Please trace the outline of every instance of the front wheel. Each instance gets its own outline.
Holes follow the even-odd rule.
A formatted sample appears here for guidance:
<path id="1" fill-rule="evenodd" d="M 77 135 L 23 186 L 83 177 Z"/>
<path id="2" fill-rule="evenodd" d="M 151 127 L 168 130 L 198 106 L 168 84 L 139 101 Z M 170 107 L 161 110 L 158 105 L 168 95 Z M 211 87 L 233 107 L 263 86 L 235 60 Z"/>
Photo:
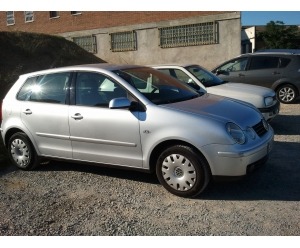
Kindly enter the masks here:
<path id="1" fill-rule="evenodd" d="M 163 186 L 170 192 L 178 196 L 185 197 L 194 197 L 201 193 L 205 189 L 208 184 L 210 180 L 210 171 L 206 161 L 190 147 L 181 145 L 176 145 L 166 149 L 166 150 L 162 152 L 157 161 L 156 168 L 156 172 L 158 179 Z"/>
<path id="2" fill-rule="evenodd" d="M 280 102 L 288 104 L 288 103 L 292 103 L 296 100 L 297 96 L 297 92 L 295 87 L 294 86 L 289 84 L 284 84 L 286 85 L 281 85 L 277 90 L 277 97 Z"/>
<path id="3" fill-rule="evenodd" d="M 14 134 L 10 137 L 10 138 L 8 142 L 8 152 L 10 160 L 12 161 L 14 165 L 23 170 L 30 170 L 35 168 L 39 163 L 36 153 L 29 139 L 24 133 L 19 132 Z"/>

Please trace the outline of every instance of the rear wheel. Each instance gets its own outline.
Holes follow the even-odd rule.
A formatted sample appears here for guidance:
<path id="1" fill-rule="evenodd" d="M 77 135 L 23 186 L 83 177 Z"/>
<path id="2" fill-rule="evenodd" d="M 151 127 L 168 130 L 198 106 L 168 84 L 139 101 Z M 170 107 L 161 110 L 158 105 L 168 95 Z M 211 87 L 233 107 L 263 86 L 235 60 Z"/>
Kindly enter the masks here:
<path id="1" fill-rule="evenodd" d="M 176 195 L 183 197 L 194 197 L 201 193 L 205 189 L 208 184 L 210 180 L 210 171 L 206 161 L 190 147 L 181 145 L 176 145 L 166 149 L 166 150 L 162 152 L 157 161 L 156 168 L 156 172 L 158 179 L 163 186 L 170 192 Z"/>
<path id="2" fill-rule="evenodd" d="M 19 132 L 12 135 L 8 142 L 8 151 L 10 159 L 13 163 L 14 165 L 23 170 L 29 170 L 33 169 L 37 166 L 39 165 L 39 161 L 37 157 L 36 153 L 29 139 L 24 133 Z"/>
<path id="3" fill-rule="evenodd" d="M 285 103 L 292 103 L 296 100 L 297 96 L 297 92 L 296 88 L 293 85 L 287 84 L 283 85 L 281 85 L 277 90 L 277 97 L 280 102 Z"/>

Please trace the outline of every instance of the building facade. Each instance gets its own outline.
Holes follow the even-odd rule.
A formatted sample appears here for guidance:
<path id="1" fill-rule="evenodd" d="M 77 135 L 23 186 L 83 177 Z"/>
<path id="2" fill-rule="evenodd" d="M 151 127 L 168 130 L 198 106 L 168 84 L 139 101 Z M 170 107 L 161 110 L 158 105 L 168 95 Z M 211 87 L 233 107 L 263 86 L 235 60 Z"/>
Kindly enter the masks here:
<path id="1" fill-rule="evenodd" d="M 0 31 L 20 31 L 51 34 L 62 36 L 76 43 L 85 49 L 106 61 L 113 63 L 143 64 L 145 65 L 156 64 L 179 63 L 183 64 L 190 63 L 197 63 L 209 69 L 224 61 L 241 53 L 241 12 L 189 11 L 153 11 L 125 11 L 121 12 L 111 11 L 106 12 L 96 11 L 89 12 L 71 11 L 23 11 L 0 12 Z"/>

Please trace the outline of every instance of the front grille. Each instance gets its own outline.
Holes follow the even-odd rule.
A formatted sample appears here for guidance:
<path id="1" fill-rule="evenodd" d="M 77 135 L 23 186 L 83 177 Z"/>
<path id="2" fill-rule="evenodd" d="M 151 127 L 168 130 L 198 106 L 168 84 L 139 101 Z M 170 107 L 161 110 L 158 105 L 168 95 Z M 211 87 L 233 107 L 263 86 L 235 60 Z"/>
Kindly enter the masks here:
<path id="1" fill-rule="evenodd" d="M 262 137 L 267 131 L 264 126 L 262 119 L 261 121 L 252 127 L 255 132 L 256 132 L 259 137 Z"/>

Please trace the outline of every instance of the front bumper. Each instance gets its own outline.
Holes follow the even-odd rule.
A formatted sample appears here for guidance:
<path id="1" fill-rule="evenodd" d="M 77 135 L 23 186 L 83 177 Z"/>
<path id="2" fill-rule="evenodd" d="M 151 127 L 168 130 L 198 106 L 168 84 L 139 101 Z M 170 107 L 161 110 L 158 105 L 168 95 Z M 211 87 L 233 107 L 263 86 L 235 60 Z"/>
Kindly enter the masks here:
<path id="1" fill-rule="evenodd" d="M 262 114 L 265 119 L 265 120 L 270 121 L 275 117 L 277 116 L 280 110 L 280 103 L 278 100 L 273 106 L 265 108 L 260 108 L 258 109 Z"/>
<path id="2" fill-rule="evenodd" d="M 217 144 L 211 145 L 205 148 L 206 157 L 210 165 L 212 176 L 227 176 L 231 177 L 242 176 L 246 175 L 248 171 L 249 172 L 255 167 L 262 163 L 265 163 L 272 149 L 274 140 L 273 129 L 264 135 L 263 139 L 258 142 L 254 145 L 250 146 L 237 145 L 219 145 Z"/>

